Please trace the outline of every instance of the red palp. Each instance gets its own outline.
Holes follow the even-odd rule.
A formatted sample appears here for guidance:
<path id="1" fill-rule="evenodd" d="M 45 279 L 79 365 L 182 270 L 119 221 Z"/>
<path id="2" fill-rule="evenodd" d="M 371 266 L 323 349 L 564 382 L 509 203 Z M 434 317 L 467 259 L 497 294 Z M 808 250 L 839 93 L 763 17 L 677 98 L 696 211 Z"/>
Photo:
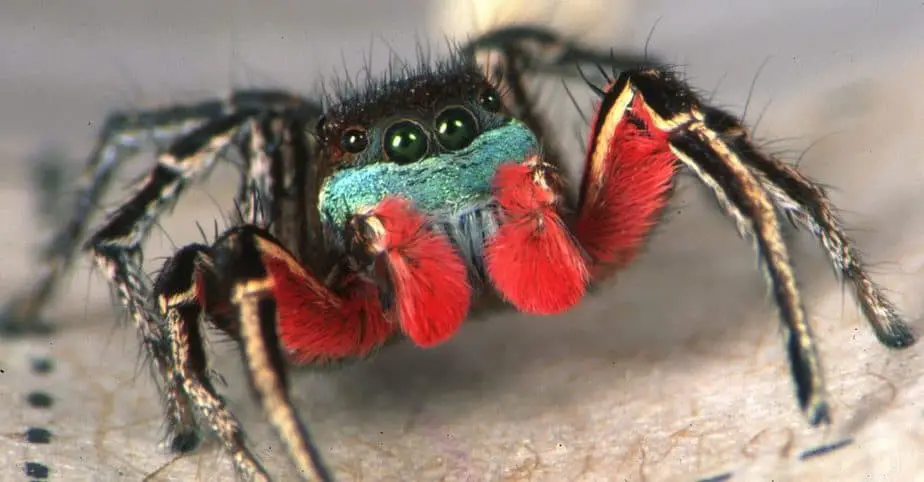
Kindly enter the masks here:
<path id="1" fill-rule="evenodd" d="M 355 276 L 340 291 L 347 294 L 341 296 L 312 276 L 287 253 L 269 248 L 264 252 L 264 262 L 274 281 L 280 333 L 283 343 L 289 350 L 294 361 L 303 363 L 311 361 L 366 355 L 394 335 L 399 327 L 418 346 L 433 346 L 450 338 L 460 326 L 468 312 L 471 296 L 465 265 L 444 236 L 428 229 L 424 215 L 416 211 L 403 199 L 391 198 L 383 201 L 364 216 L 366 223 L 373 223 L 377 238 L 369 241 L 377 254 L 375 271 L 388 276 L 394 292 L 395 308 L 390 314 L 383 312 L 377 287 L 370 281 Z"/>
<path id="2" fill-rule="evenodd" d="M 544 181 L 542 170 L 538 156 L 522 164 L 508 163 L 499 167 L 494 180 L 494 194 L 504 216 L 498 230 L 485 247 L 486 264 L 489 277 L 498 291 L 520 311 L 539 314 L 551 314 L 563 312 L 578 303 L 585 293 L 589 275 L 583 256 L 558 213 L 555 199 L 557 195 Z"/>
<path id="3" fill-rule="evenodd" d="M 554 202 L 557 192 L 543 183 L 542 172 L 531 167 L 537 164 L 538 159 L 528 160 L 522 164 L 507 164 L 499 168 L 494 181 L 496 198 L 504 214 L 501 226 L 486 248 L 488 272 L 497 290 L 520 311 L 541 314 L 551 314 L 564 311 L 578 303 L 583 296 L 592 271 L 599 276 L 626 265 L 638 251 L 668 200 L 668 193 L 675 170 L 675 157 L 669 149 L 665 133 L 653 126 L 642 97 L 624 98 L 628 108 L 621 108 L 618 100 L 634 94 L 630 89 L 615 97 L 615 108 L 603 109 L 599 106 L 586 159 L 584 180 L 581 189 L 581 203 L 572 236 L 559 215 Z"/>
<path id="4" fill-rule="evenodd" d="M 398 319 L 404 332 L 419 346 L 432 346 L 447 340 L 455 333 L 468 314 L 472 293 L 468 281 L 467 268 L 445 235 L 435 232 L 428 228 L 425 215 L 413 209 L 407 200 L 396 198 L 389 198 L 380 203 L 370 214 L 381 223 L 385 233 L 381 241 L 382 257 L 377 261 L 383 263 L 390 277 L 393 288 Z"/>

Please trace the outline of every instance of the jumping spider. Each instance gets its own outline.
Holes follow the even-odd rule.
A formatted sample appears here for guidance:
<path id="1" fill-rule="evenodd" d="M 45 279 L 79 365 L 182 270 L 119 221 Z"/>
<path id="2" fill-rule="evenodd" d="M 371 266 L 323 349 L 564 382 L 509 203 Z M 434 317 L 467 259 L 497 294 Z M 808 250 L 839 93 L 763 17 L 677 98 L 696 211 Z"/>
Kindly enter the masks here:
<path id="1" fill-rule="evenodd" d="M 753 240 L 783 324 L 798 402 L 812 425 L 830 421 L 818 354 L 781 229 L 783 216 L 815 235 L 837 271 L 855 287 L 857 301 L 882 344 L 895 348 L 911 346 L 915 337 L 879 286 L 870 279 L 822 189 L 790 166 L 756 148 L 738 117 L 705 104 L 669 70 L 630 55 L 600 54 L 538 28 L 513 28 L 490 33 L 458 49 L 443 62 L 404 69 L 362 88 L 339 93 L 328 107 L 285 91 L 239 91 L 228 99 L 139 113 L 110 115 L 92 155 L 72 219 L 53 244 L 49 272 L 33 290 L 8 306 L 3 322 L 7 331 L 35 319 L 72 261 L 89 215 L 121 163 L 149 136 L 171 140 L 137 190 L 85 244 L 135 323 L 162 389 L 174 449 L 191 450 L 198 441 L 197 415 L 207 422 L 244 478 L 266 480 L 269 475 L 245 445 L 239 422 L 220 400 L 208 378 L 201 323 L 205 322 L 238 340 L 249 381 L 267 417 L 305 478 L 333 479 L 288 398 L 285 362 L 314 364 L 366 357 L 388 342 L 405 337 L 425 348 L 451 339 L 476 303 L 495 296 L 523 312 L 545 314 L 564 312 L 580 302 L 590 284 L 632 261 L 667 203 L 675 175 L 687 170 L 709 188 L 742 235 Z M 192 183 L 202 180 L 216 162 L 235 153 L 242 163 L 235 225 L 209 244 L 192 244 L 179 249 L 151 284 L 142 270 L 142 244 L 163 211 Z M 524 74 L 579 68 L 580 64 L 602 66 L 603 81 L 586 83 L 600 96 L 590 132 L 578 199 L 568 198 L 558 168 L 559 154 L 522 81 Z M 480 68 L 476 59 L 491 59 Z"/>

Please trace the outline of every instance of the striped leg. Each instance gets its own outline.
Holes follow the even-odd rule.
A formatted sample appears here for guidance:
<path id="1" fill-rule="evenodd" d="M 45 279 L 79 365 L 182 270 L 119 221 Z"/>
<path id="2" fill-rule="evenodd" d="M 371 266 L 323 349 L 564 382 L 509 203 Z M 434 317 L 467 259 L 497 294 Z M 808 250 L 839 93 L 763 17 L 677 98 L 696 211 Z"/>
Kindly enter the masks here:
<path id="1" fill-rule="evenodd" d="M 5 335 L 23 334 L 46 328 L 38 319 L 42 309 L 54 295 L 61 281 L 67 274 L 71 267 L 93 211 L 105 194 L 116 171 L 130 157 L 151 144 L 163 145 L 186 134 L 211 118 L 221 114 L 223 102 L 211 101 L 189 106 L 175 107 L 139 113 L 115 113 L 109 116 L 104 123 L 79 184 L 72 212 L 68 221 L 44 250 L 43 271 L 37 282 L 7 305 L 0 316 L 0 331 Z"/>
<path id="2" fill-rule="evenodd" d="M 777 212 L 786 212 L 811 229 L 819 238 L 836 268 L 856 285 L 859 301 L 882 343 L 901 348 L 914 342 L 910 329 L 862 268 L 853 248 L 836 221 L 822 191 L 796 171 L 763 154 L 747 140 L 746 131 L 730 115 L 703 105 L 690 89 L 666 70 L 644 69 L 621 73 L 601 93 L 601 104 L 594 124 L 581 193 L 580 210 L 576 234 L 596 263 L 620 263 L 633 254 L 656 219 L 652 216 L 666 203 L 667 189 L 673 169 L 668 162 L 677 162 L 697 176 L 711 190 L 722 208 L 735 222 L 740 233 L 753 240 L 787 334 L 787 344 L 798 401 L 812 424 L 827 423 L 829 416 L 821 365 Z"/>
<path id="3" fill-rule="evenodd" d="M 217 151 L 226 147 L 243 120 L 242 115 L 230 115 L 205 124 L 181 139 L 170 149 L 159 157 L 157 166 L 145 177 L 135 195 L 117 211 L 87 244 L 94 257 L 96 264 L 104 274 L 133 321 L 142 341 L 145 353 L 150 358 L 156 381 L 163 383 L 166 401 L 168 429 L 172 448 L 181 451 L 192 450 L 198 443 L 198 432 L 188 399 L 176 386 L 169 374 L 170 361 L 169 338 L 163 331 L 161 319 L 151 308 L 152 290 L 143 268 L 142 244 L 164 209 L 177 199 L 186 183 L 203 175 L 212 167 Z"/>
<path id="4" fill-rule="evenodd" d="M 43 271 L 35 284 L 6 304 L 0 312 L 0 335 L 10 336 L 46 331 L 51 327 L 39 321 L 42 309 L 53 297 L 72 266 L 80 244 L 86 233 L 90 218 L 107 191 L 116 172 L 130 157 L 146 149 L 159 149 L 170 145 L 170 153 L 165 155 L 180 160 L 197 148 L 223 119 L 241 119 L 264 112 L 320 112 L 320 107 L 283 91 L 265 90 L 242 90 L 234 92 L 227 100 L 209 100 L 194 104 L 173 106 L 141 112 L 119 112 L 109 115 L 104 123 L 78 185 L 72 211 L 67 222 L 43 251 Z M 249 167 L 243 174 L 251 179 L 267 178 L 270 174 L 268 169 L 261 173 L 258 165 Z M 245 205 L 248 199 L 241 198 L 241 203 Z M 194 163 L 185 162 L 186 167 Z"/>

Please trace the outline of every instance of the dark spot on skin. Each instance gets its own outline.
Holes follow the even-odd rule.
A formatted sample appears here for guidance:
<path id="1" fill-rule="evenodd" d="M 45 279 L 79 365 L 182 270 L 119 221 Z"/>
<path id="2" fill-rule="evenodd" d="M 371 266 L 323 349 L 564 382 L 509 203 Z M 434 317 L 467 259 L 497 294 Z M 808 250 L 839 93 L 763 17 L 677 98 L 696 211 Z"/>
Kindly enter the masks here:
<path id="1" fill-rule="evenodd" d="M 52 396 L 44 392 L 39 391 L 35 391 L 27 394 L 27 401 L 32 407 L 37 408 L 48 408 L 52 406 L 54 402 L 54 400 Z"/>
<path id="2" fill-rule="evenodd" d="M 40 374 L 48 374 L 54 370 L 54 363 L 52 359 L 48 357 L 40 357 L 32 360 L 31 365 L 31 369 L 33 373 Z"/>
<path id="3" fill-rule="evenodd" d="M 35 427 L 32 427 L 26 430 L 25 437 L 28 442 L 34 444 L 49 444 L 51 437 L 51 432 L 47 429 Z"/>
<path id="4" fill-rule="evenodd" d="M 834 451 L 847 446 L 853 443 L 853 439 L 847 439 L 841 441 L 807 450 L 801 453 L 799 457 L 802 461 L 812 458 L 827 454 Z"/>
<path id="5" fill-rule="evenodd" d="M 711 477 L 701 479 L 697 482 L 724 482 L 730 480 L 734 474 L 731 472 L 728 472 Z"/>
<path id="6" fill-rule="evenodd" d="M 49 469 L 46 465 L 36 462 L 26 462 L 24 469 L 25 474 L 30 477 L 34 477 L 40 479 L 47 479 L 49 475 Z"/>

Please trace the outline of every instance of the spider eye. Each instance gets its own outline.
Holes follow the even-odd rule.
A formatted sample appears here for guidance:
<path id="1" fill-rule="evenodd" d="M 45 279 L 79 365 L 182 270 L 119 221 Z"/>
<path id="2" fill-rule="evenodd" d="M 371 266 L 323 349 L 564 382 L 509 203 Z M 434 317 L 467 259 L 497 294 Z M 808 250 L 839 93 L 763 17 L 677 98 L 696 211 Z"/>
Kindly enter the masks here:
<path id="1" fill-rule="evenodd" d="M 365 150 L 368 144 L 368 138 L 367 134 L 364 130 L 356 128 L 351 128 L 344 132 L 341 138 L 341 147 L 346 151 L 353 154 L 357 154 Z"/>
<path id="2" fill-rule="evenodd" d="M 435 122 L 437 139 L 442 146 L 450 150 L 458 150 L 466 147 L 478 136 L 478 124 L 473 114 L 467 109 L 460 107 L 451 107 L 442 111 L 437 117 Z"/>
<path id="3" fill-rule="evenodd" d="M 500 97 L 497 91 L 493 88 L 490 87 L 482 91 L 477 100 L 477 103 L 490 112 L 499 112 L 501 105 Z"/>
<path id="4" fill-rule="evenodd" d="M 415 162 L 423 158 L 427 153 L 429 149 L 429 144 L 427 136 L 419 124 L 406 120 L 393 123 L 385 132 L 384 137 L 384 149 L 386 154 L 391 161 L 400 164 L 405 164 Z"/>

